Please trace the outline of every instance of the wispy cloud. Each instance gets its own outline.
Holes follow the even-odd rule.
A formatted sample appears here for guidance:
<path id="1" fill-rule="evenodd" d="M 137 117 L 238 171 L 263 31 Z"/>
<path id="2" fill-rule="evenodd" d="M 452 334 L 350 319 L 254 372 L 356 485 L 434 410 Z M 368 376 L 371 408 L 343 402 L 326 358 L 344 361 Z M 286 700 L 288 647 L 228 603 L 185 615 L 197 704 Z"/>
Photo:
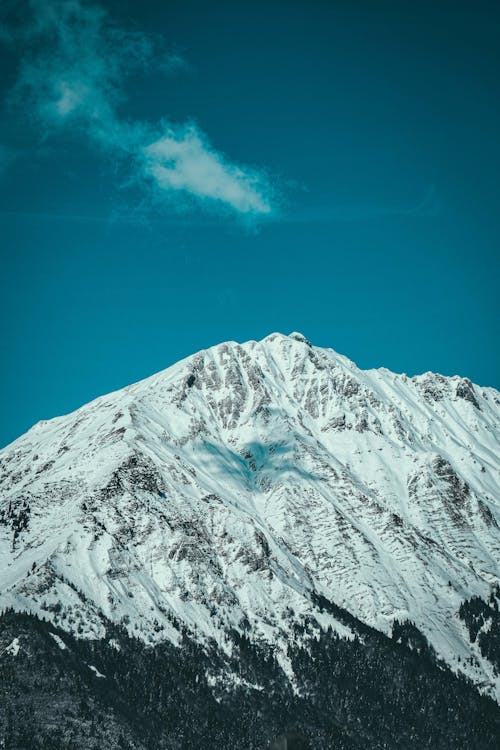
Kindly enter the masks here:
<path id="1" fill-rule="evenodd" d="M 441 200 L 435 185 L 430 185 L 422 200 L 415 206 L 407 208 L 406 215 L 413 216 L 438 216 L 441 212 L 442 205 L 441 204 Z"/>
<path id="2" fill-rule="evenodd" d="M 159 62 L 158 66 L 161 72 L 169 74 L 185 73 L 189 73 L 193 70 L 191 64 L 180 54 L 175 52 L 165 55 Z"/>
<path id="3" fill-rule="evenodd" d="M 435 186 L 430 185 L 421 200 L 414 204 L 392 203 L 361 203 L 339 204 L 334 201 L 330 204 L 311 206 L 302 206 L 300 210 L 282 217 L 283 221 L 290 223 L 315 223 L 346 222 L 395 217 L 437 217 L 441 211 L 441 202 Z"/>
<path id="4" fill-rule="evenodd" d="M 213 212 L 221 209 L 249 217 L 271 215 L 274 210 L 272 185 L 263 172 L 235 164 L 214 148 L 207 137 L 194 122 L 175 124 L 166 119 L 156 124 L 126 120 L 118 112 L 125 98 L 125 84 L 130 73 L 142 69 L 146 74 L 153 64 L 170 73 L 187 68 L 182 56 L 160 54 L 151 38 L 144 34 L 117 27 L 100 6 L 85 4 L 80 0 L 30 0 L 31 21 L 17 31 L 17 37 L 27 44 L 13 98 L 28 111 L 42 134 L 53 134 L 63 130 L 83 136 L 94 146 L 126 164 L 131 181 L 142 185 L 153 200 L 180 205 L 196 203 Z"/>

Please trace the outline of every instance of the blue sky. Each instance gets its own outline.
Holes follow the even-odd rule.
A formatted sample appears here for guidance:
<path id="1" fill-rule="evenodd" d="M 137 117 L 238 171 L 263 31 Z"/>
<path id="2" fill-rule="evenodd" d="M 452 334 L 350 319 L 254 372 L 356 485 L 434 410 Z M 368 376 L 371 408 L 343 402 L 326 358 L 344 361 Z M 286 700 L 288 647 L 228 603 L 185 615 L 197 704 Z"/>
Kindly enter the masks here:
<path id="1" fill-rule="evenodd" d="M 65 413 L 96 396 L 152 374 L 192 352 L 227 339 L 259 339 L 273 331 L 301 331 L 316 344 L 335 348 L 364 367 L 384 366 L 411 374 L 429 370 L 468 376 L 483 385 L 500 386 L 498 338 L 500 111 L 498 92 L 500 10 L 491 3 L 317 2 L 100 2 L 55 0 L 22 3 L 6 0 L 0 12 L 1 71 L 0 76 L 0 218 L 2 343 L 0 445 L 6 444 L 38 420 Z"/>

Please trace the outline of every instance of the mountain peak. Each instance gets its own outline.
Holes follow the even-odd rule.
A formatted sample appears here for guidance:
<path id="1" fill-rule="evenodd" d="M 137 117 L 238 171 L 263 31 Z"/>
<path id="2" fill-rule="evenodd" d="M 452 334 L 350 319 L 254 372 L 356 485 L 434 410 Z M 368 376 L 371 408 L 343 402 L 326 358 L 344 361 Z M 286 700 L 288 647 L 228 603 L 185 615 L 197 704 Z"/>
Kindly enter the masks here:
<path id="1" fill-rule="evenodd" d="M 271 342 L 275 340 L 293 340 L 301 342 L 311 346 L 311 342 L 301 333 L 296 331 L 294 331 L 287 335 L 280 332 L 274 332 L 266 336 L 261 342 Z"/>

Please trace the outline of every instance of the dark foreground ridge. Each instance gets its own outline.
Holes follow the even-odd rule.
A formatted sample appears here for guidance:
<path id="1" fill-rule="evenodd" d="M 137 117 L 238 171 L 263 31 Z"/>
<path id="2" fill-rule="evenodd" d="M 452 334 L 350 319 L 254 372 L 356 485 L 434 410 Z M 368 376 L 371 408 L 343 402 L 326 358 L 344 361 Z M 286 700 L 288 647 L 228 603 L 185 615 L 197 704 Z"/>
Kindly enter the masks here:
<path id="1" fill-rule="evenodd" d="M 234 651 L 231 658 L 195 642 L 185 632 L 181 648 L 166 642 L 152 649 L 109 622 L 106 640 L 79 640 L 35 616 L 7 611 L 0 617 L 0 747 L 4 750 L 217 750 L 278 748 L 320 750 L 382 749 L 487 750 L 499 747 L 500 709 L 491 699 L 481 696 L 472 685 L 436 661 L 423 636 L 410 624 L 398 624 L 393 640 L 362 625 L 355 640 L 340 639 L 331 630 L 309 640 L 307 649 L 291 645 L 289 654 L 296 677 L 297 694 L 270 651 L 251 643 L 245 634 L 233 633 Z M 298 627 L 304 635 L 312 625 L 306 621 Z"/>

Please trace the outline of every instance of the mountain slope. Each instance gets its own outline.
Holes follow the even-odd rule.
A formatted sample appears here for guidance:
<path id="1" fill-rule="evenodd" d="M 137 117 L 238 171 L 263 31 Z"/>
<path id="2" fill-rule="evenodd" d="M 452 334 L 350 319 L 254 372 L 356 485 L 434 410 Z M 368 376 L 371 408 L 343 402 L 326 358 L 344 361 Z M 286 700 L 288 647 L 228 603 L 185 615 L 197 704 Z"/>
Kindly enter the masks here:
<path id="1" fill-rule="evenodd" d="M 332 626 L 338 634 L 352 639 L 352 628 L 329 608 L 319 606 L 318 596 L 341 607 L 366 624 L 390 635 L 395 621 L 412 621 L 450 668 L 466 673 L 484 691 L 499 698 L 500 682 L 494 666 L 459 614 L 460 604 L 473 596 L 486 601 L 498 581 L 500 553 L 498 391 L 473 385 L 468 379 L 430 374 L 410 378 L 383 370 L 363 371 L 334 351 L 311 346 L 300 334 L 273 334 L 260 342 L 226 343 L 199 353 L 146 380 L 97 400 L 69 415 L 40 423 L 0 453 L 0 606 L 31 610 L 80 635 L 103 636 L 105 619 L 124 624 L 147 642 L 180 642 L 182 626 L 200 643 L 214 639 L 222 650 L 231 651 L 230 629 L 273 646 L 284 670 L 293 675 L 287 647 L 298 638 L 296 625 L 312 618 L 312 630 Z"/>

